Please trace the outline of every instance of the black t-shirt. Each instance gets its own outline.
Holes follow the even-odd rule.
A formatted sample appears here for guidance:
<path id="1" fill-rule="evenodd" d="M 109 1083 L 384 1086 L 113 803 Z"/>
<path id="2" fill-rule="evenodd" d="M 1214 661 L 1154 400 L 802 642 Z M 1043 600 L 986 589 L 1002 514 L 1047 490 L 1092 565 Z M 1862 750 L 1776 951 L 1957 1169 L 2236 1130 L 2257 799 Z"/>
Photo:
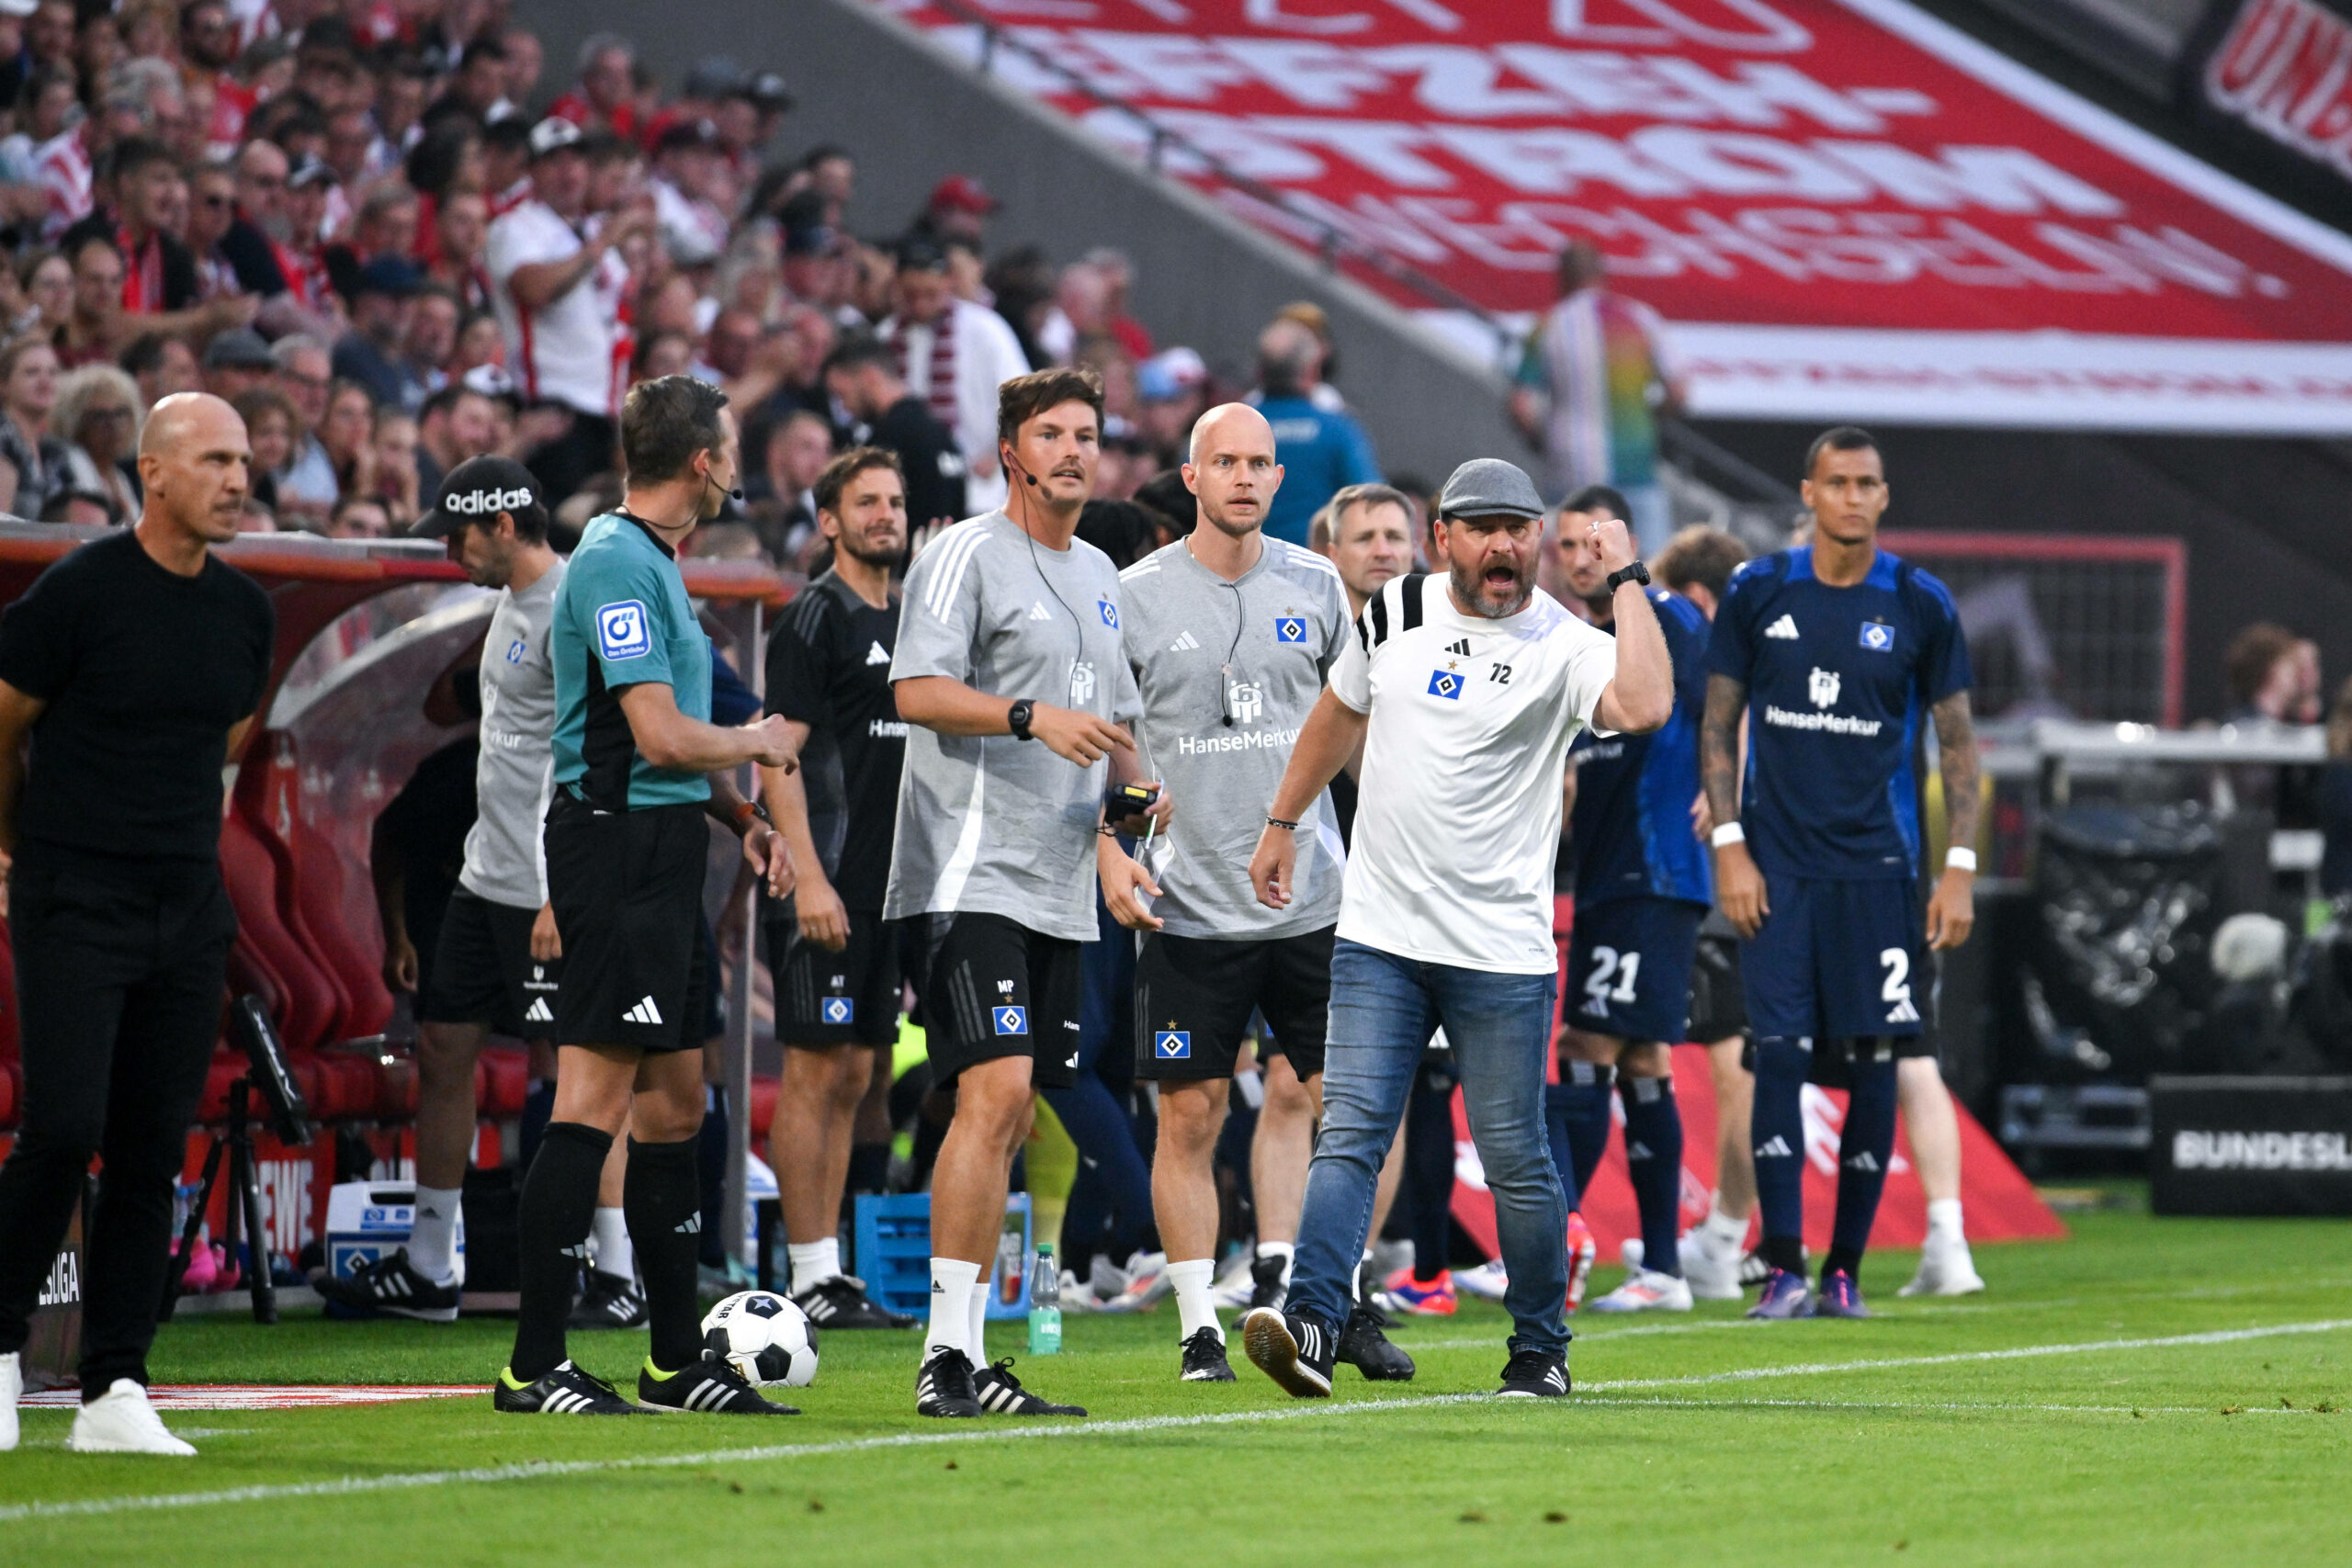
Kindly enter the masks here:
<path id="1" fill-rule="evenodd" d="M 447 904 L 459 885 L 467 839 L 478 815 L 477 777 L 479 738 L 470 732 L 426 757 L 379 817 L 382 840 L 398 858 L 403 872 L 403 913 L 412 941 L 429 964 Z M 460 678 L 470 682 L 479 677 L 469 671 Z"/>
<path id="2" fill-rule="evenodd" d="M 227 733 L 258 707 L 270 671 L 276 617 L 267 596 L 250 578 L 213 557 L 194 579 L 174 574 L 147 556 L 133 530 L 126 530 L 76 549 L 50 567 L 0 618 L 0 680 L 48 705 L 32 728 L 32 757 L 17 818 L 20 840 L 112 855 L 211 860 L 218 854 Z"/>
<path id="3" fill-rule="evenodd" d="M 768 648 L 766 711 L 811 727 L 801 758 L 801 774 L 808 803 L 811 834 L 832 884 L 847 909 L 878 913 L 883 907 L 893 846 L 896 809 L 908 728 L 898 713 L 888 674 L 901 613 L 895 594 L 888 609 L 874 609 L 830 570 L 819 578 L 786 609 Z"/>
<path id="4" fill-rule="evenodd" d="M 932 413 L 922 399 L 910 393 L 888 410 L 870 427 L 869 443 L 898 454 L 904 471 L 909 527 L 917 529 L 939 517 L 959 522 L 967 515 L 966 485 L 967 466 L 951 431 Z"/>

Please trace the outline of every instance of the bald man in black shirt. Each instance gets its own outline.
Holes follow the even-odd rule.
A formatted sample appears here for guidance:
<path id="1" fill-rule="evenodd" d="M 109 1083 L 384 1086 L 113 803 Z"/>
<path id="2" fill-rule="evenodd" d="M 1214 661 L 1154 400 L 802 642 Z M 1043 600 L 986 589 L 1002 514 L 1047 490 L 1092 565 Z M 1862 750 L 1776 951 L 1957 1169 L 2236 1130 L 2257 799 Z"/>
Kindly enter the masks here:
<path id="1" fill-rule="evenodd" d="M 17 971 L 26 1104 L 22 1130 L 0 1172 L 0 1450 L 16 1446 L 21 1352 L 40 1288 L 62 1239 L 93 1154 L 104 1156 L 85 1259 L 81 1408 L 67 1441 L 72 1450 L 187 1455 L 196 1450 L 166 1430 L 146 1399 L 147 1367 L 167 1266 L 173 1193 L 222 1011 L 225 961 L 237 927 L 218 861 L 224 761 L 236 752 L 267 684 L 274 615 L 261 588 L 209 551 L 235 537 L 252 461 L 243 420 L 220 399 L 189 392 L 160 400 L 144 429 L 138 462 L 145 505 L 137 526 L 85 546 L 52 565 L 0 619 L 0 849 L 11 857 L 8 912 Z"/>

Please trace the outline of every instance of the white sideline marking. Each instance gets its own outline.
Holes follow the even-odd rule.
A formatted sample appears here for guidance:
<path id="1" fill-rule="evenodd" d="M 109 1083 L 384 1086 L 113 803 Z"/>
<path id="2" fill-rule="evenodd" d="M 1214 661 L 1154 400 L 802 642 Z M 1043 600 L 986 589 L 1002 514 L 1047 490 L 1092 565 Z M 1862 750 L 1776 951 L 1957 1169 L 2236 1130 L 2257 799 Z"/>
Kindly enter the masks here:
<path id="1" fill-rule="evenodd" d="M 326 1482 L 258 1484 L 213 1491 L 29 1503 L 0 1506 L 0 1522 L 157 1510 L 600 1473 L 610 1472 L 787 1460 L 866 1450 L 1025 1438 L 1084 1438 L 1424 1408 L 1493 1399 L 1481 1391 L 1415 1397 L 1323 1403 L 1248 1411 L 1143 1417 L 1118 1421 L 930 1433 L 916 1432 L 823 1443 L 777 1445 L 610 1460 L 531 1462 L 502 1466 L 340 1478 Z M 1623 1380 L 1581 1385 L 1581 1392 L 1594 1393 L 1878 1370 L 2228 1343 L 2352 1328 L 2350 1318 L 2231 1330 L 1914 1357 L 1798 1364 L 1668 1379 Z M 1670 1408 L 1706 1408 L 1707 1404 L 1592 1399 L 1590 1404 L 1650 1404 Z M 1985 1409 L 2079 1408 L 1986 1404 Z M 1725 1401 L 1732 1407 L 1770 1402 Z"/>
<path id="2" fill-rule="evenodd" d="M 1581 1385 L 1596 1393 L 1637 1389 L 1685 1387 L 1796 1376 L 2018 1359 L 2054 1356 L 2231 1343 L 2290 1335 L 2323 1333 L 2352 1328 L 2352 1318 L 2155 1337 L 2129 1338 L 1978 1351 L 1744 1369 L 1677 1378 L 1619 1380 Z"/>

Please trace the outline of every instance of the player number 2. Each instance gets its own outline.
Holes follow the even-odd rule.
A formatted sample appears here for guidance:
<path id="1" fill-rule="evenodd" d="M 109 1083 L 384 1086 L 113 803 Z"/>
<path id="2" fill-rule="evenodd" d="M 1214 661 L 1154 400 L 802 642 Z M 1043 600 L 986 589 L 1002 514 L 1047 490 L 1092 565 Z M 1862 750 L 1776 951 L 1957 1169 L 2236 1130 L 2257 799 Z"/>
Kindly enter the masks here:
<path id="1" fill-rule="evenodd" d="M 1637 951 L 1620 953 L 1611 947 L 1601 945 L 1592 949 L 1593 967 L 1584 986 L 1591 1005 L 1589 1010 L 1606 1015 L 1610 1000 L 1629 1003 L 1635 999 L 1635 987 L 1642 956 Z"/>
<path id="2" fill-rule="evenodd" d="M 1908 1014 L 1915 1017 L 1908 977 L 1910 960 L 1906 951 L 1899 946 L 1882 951 L 1880 961 L 1888 970 L 1882 990 L 1883 1000 L 1889 1004 L 1890 1017 L 1897 1017 Z"/>

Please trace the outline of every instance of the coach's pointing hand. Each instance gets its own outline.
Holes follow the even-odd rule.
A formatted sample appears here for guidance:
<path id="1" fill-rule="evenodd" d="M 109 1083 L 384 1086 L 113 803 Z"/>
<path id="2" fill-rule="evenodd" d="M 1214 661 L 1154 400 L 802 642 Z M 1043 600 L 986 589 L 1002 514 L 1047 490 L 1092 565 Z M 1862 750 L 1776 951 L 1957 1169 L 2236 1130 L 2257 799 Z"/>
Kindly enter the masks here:
<path id="1" fill-rule="evenodd" d="M 1056 754 L 1082 767 L 1090 767 L 1117 747 L 1133 747 L 1131 734 L 1122 727 L 1085 712 L 1035 703 L 1030 721 L 1030 734 Z"/>

